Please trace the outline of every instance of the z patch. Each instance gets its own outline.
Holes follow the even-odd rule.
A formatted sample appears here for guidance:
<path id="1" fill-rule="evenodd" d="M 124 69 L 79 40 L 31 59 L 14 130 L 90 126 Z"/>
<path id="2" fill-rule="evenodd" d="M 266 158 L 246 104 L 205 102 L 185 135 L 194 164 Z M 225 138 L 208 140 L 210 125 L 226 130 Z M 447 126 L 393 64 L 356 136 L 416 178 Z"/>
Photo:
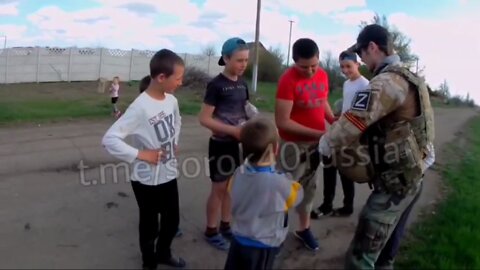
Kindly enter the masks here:
<path id="1" fill-rule="evenodd" d="M 367 111 L 370 103 L 371 91 L 358 91 L 355 96 L 352 104 L 351 109 L 356 110 L 363 111 Z"/>

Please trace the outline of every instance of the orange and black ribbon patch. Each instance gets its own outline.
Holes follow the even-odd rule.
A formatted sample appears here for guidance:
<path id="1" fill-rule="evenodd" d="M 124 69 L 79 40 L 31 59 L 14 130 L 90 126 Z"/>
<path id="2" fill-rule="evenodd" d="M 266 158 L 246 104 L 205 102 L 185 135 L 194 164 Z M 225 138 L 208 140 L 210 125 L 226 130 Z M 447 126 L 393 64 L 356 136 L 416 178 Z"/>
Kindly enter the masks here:
<path id="1" fill-rule="evenodd" d="M 347 119 L 349 121 L 362 132 L 366 130 L 367 128 L 367 127 L 363 121 L 361 120 L 356 116 L 349 112 L 345 112 L 344 115 Z"/>

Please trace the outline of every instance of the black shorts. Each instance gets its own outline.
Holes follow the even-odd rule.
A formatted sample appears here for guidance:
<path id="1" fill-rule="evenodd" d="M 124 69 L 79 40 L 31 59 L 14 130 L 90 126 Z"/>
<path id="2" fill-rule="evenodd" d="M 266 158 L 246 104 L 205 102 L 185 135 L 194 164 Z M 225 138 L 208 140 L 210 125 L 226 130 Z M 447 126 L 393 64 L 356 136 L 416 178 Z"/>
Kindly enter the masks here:
<path id="1" fill-rule="evenodd" d="M 116 104 L 118 100 L 118 97 L 112 97 L 111 99 L 111 103 L 114 104 Z"/>
<path id="2" fill-rule="evenodd" d="M 281 248 L 260 248 L 244 246 L 239 243 L 235 238 L 232 241 L 224 268 L 226 270 L 257 270 L 255 269 L 269 270 L 274 268 L 275 260 Z"/>
<path id="3" fill-rule="evenodd" d="M 240 166 L 240 157 L 239 142 L 235 141 L 222 141 L 210 138 L 209 143 L 209 148 L 208 152 L 209 162 L 210 179 L 214 182 L 222 182 L 228 180 L 230 176 L 232 176 L 236 168 Z"/>

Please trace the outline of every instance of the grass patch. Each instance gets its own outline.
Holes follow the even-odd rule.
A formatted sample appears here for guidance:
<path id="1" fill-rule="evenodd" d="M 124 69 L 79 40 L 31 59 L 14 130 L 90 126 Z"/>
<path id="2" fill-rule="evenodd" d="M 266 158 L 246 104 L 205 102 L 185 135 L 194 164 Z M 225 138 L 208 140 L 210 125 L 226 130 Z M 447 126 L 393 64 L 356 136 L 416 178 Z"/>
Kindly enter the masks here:
<path id="1" fill-rule="evenodd" d="M 456 150 L 455 156 L 458 157 L 458 162 L 448 164 L 444 172 L 444 178 L 449 191 L 447 198 L 438 205 L 437 214 L 429 217 L 424 221 L 415 226 L 400 253 L 400 257 L 397 264 L 397 268 L 412 269 L 480 269 L 480 233 L 478 229 L 480 225 L 480 172 L 480 118 L 475 118 L 470 126 L 467 139 L 468 145 L 460 149 L 450 149 L 452 153 Z M 453 156 L 452 161 L 456 160 Z"/>
<path id="2" fill-rule="evenodd" d="M 94 118 L 111 117 L 112 109 L 108 93 L 97 93 L 97 82 L 57 82 L 55 83 L 29 83 L 0 85 L 0 125 L 5 124 L 29 122 L 46 122 L 60 120 L 80 118 Z M 185 115 L 196 115 L 200 110 L 205 89 L 195 89 L 181 88 L 175 94 L 179 102 L 181 113 Z M 275 103 L 276 83 L 269 83 L 259 82 L 257 92 L 252 94 L 253 103 L 263 112 L 274 112 Z M 138 81 L 134 81 L 121 84 L 120 97 L 118 103 L 118 108 L 124 111 L 128 106 L 138 95 Z M 329 99 L 332 105 L 336 99 L 341 98 L 341 91 L 332 91 Z"/>

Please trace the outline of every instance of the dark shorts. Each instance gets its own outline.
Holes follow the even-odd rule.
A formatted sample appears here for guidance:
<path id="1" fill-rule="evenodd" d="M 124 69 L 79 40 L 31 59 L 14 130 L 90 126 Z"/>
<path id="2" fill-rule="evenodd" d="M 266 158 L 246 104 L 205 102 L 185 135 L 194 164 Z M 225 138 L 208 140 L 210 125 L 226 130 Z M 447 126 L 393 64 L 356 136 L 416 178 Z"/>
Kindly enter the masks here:
<path id="1" fill-rule="evenodd" d="M 224 270 L 251 270 L 264 269 L 266 270 L 273 269 L 276 257 L 281 249 L 277 248 L 260 248 L 245 246 L 241 245 L 237 240 L 233 239 L 231 244 L 225 265 Z"/>
<path id="2" fill-rule="evenodd" d="M 236 168 L 240 166 L 240 158 L 239 143 L 236 141 L 222 141 L 210 138 L 209 143 L 209 148 L 208 152 L 209 162 L 210 179 L 214 182 L 222 182 L 228 180 L 230 176 L 232 176 Z"/>
<path id="3" fill-rule="evenodd" d="M 116 104 L 118 100 L 118 97 L 112 97 L 111 99 L 111 103 L 114 104 Z"/>

